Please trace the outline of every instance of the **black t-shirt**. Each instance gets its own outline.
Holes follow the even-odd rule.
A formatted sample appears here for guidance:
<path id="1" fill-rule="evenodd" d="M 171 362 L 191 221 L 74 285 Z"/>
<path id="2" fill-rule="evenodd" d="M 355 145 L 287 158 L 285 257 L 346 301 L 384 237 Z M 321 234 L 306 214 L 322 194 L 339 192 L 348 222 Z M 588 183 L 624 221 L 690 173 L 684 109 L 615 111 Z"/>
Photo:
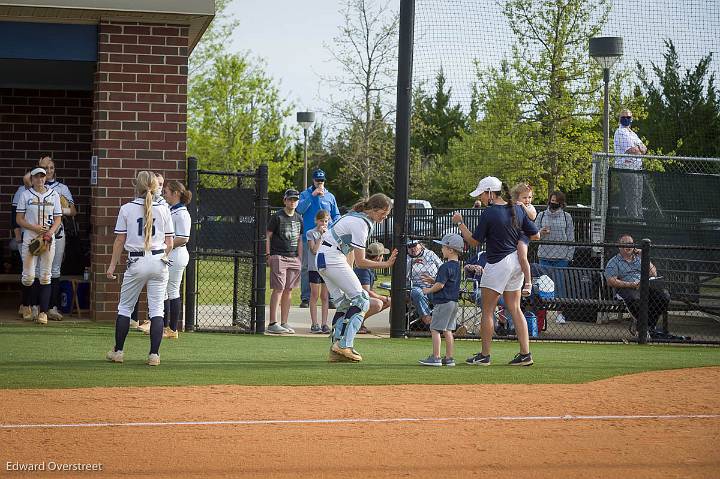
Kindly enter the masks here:
<path id="1" fill-rule="evenodd" d="M 444 287 L 439 291 L 432 294 L 432 300 L 434 304 L 440 304 L 452 301 L 457 302 L 459 298 L 460 284 L 460 266 L 458 261 L 454 260 L 448 260 L 439 267 L 435 282 L 444 284 Z"/>
<path id="2" fill-rule="evenodd" d="M 298 257 L 298 245 L 302 231 L 302 217 L 295 211 L 292 216 L 288 216 L 283 208 L 270 218 L 268 225 L 268 231 L 273 233 L 270 242 L 270 254 L 291 257 Z"/>
<path id="3" fill-rule="evenodd" d="M 503 205 L 494 205 L 484 210 L 481 215 L 479 223 L 473 235 L 474 239 L 481 243 L 486 242 L 487 262 L 491 264 L 496 263 L 517 250 L 517 246 L 521 233 L 525 233 L 529 237 L 539 233 L 536 225 L 530 220 L 522 207 L 517 205 L 514 206 L 519 228 L 513 226 L 512 222 L 511 209 Z"/>

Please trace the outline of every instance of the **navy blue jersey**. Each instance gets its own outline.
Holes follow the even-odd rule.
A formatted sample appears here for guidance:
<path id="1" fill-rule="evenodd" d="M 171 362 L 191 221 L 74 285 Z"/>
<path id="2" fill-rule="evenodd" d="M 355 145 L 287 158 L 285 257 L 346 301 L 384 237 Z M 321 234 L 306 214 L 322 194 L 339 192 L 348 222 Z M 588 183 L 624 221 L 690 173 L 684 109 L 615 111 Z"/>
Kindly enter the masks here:
<path id="1" fill-rule="evenodd" d="M 522 233 L 529 237 L 537 234 L 538 230 L 534 223 L 530 220 L 522 207 L 518 205 L 514 206 L 519 228 L 515 228 L 512 223 L 511 209 L 503 205 L 494 205 L 484 210 L 480 217 L 480 221 L 473 235 L 474 239 L 481 243 L 486 242 L 487 262 L 491 264 L 495 264 L 510 254 L 515 252 Z"/>
<path id="2" fill-rule="evenodd" d="M 457 302 L 459 298 L 460 286 L 460 266 L 458 261 L 454 260 L 448 260 L 439 267 L 436 279 L 436 283 L 441 283 L 445 286 L 439 291 L 432 294 L 432 302 L 435 304 L 440 304 L 452 301 Z"/>
<path id="3" fill-rule="evenodd" d="M 354 268 L 354 271 L 360 282 L 362 286 L 369 285 L 372 289 L 376 276 L 374 271 L 370 269 L 358 268 Z"/>

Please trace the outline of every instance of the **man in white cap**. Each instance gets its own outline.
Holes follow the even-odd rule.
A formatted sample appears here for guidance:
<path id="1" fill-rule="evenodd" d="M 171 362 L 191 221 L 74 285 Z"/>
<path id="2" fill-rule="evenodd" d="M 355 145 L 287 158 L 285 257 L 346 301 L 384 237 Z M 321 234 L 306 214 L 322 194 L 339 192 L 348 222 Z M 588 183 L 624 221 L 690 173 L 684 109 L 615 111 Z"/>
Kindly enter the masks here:
<path id="1" fill-rule="evenodd" d="M 530 240 L 539 240 L 538 229 L 528 217 L 521 206 L 513 205 L 508 189 L 498 178 L 492 176 L 481 179 L 477 188 L 469 195 L 479 198 L 486 207 L 473 234 L 464 223 L 460 213 L 455 213 L 452 218 L 453 223 L 457 224 L 464 240 L 473 248 L 486 243 L 487 261 L 480 283 L 482 298 L 482 318 L 481 325 L 482 351 L 465 361 L 469 364 L 487 366 L 491 363 L 490 356 L 491 342 L 494 330 L 493 313 L 501 294 L 504 298 L 506 309 L 513 317 L 520 351 L 508 364 L 516 366 L 529 366 L 533 364 L 533 359 L 529 349 L 529 337 L 527 323 L 523 320 L 524 316 L 520 307 L 521 291 L 524 279 L 517 253 L 517 244 L 523 231 Z"/>

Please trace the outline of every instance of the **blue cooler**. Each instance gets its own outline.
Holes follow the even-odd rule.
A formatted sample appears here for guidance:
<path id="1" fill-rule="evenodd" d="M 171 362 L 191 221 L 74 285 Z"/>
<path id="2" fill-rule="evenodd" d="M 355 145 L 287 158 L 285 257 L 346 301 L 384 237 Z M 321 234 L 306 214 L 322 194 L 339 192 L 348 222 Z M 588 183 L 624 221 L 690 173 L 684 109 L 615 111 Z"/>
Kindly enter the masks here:
<path id="1" fill-rule="evenodd" d="M 72 289 L 72 285 L 71 281 L 65 280 L 61 280 L 59 284 L 60 290 L 60 311 L 64 314 L 68 314 L 72 312 L 72 304 L 73 300 Z"/>
<path id="2" fill-rule="evenodd" d="M 78 298 L 78 305 L 80 309 L 89 309 L 90 305 L 90 300 L 89 296 L 90 288 L 90 282 L 78 282 L 77 294 Z"/>
<path id="3" fill-rule="evenodd" d="M 524 314 L 528 327 L 529 337 L 538 337 L 539 332 L 538 327 L 538 323 L 537 318 L 535 314 L 531 312 L 525 312 Z"/>

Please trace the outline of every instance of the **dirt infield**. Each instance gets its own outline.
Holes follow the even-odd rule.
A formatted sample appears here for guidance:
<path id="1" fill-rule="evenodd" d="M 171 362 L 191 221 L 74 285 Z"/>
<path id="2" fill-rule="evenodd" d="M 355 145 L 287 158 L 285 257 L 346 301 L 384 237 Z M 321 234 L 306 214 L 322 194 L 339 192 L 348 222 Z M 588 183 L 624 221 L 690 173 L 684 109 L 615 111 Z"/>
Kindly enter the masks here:
<path id="1" fill-rule="evenodd" d="M 45 472 L 30 473 L 33 477 L 251 477 L 274 478 L 327 477 L 508 477 L 634 477 L 718 477 L 720 469 L 720 393 L 720 367 L 647 373 L 576 385 L 546 385 L 259 387 L 233 386 L 40 390 L 0 390 L 3 413 L 0 432 L 0 476 L 31 477 L 29 473 L 7 471 L 22 464 L 44 464 Z M 102 472 L 50 472 L 49 467 L 81 463 L 102 463 Z M 382 421 L 318 422 L 302 420 L 386 419 Z M 7 425 L 67 425 L 62 427 L 11 428 Z M 184 422 L 214 422 L 198 426 Z M 92 422 L 95 426 L 77 427 Z"/>

